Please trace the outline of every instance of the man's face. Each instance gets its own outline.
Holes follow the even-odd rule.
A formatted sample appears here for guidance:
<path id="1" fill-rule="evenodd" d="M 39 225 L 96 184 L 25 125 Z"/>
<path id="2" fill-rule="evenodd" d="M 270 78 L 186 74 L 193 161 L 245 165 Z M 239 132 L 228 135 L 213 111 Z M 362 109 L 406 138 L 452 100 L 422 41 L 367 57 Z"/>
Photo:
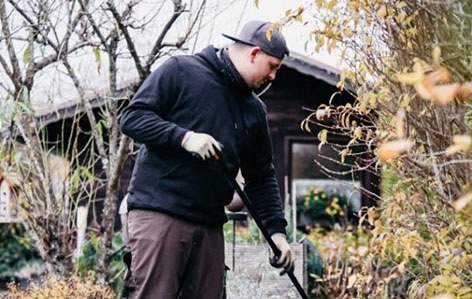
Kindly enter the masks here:
<path id="1" fill-rule="evenodd" d="M 282 60 L 276 57 L 271 56 L 260 50 L 255 52 L 251 58 L 251 72 L 250 79 L 248 83 L 252 89 L 257 89 L 270 81 L 272 81 L 275 79 L 277 71 L 281 67 Z"/>

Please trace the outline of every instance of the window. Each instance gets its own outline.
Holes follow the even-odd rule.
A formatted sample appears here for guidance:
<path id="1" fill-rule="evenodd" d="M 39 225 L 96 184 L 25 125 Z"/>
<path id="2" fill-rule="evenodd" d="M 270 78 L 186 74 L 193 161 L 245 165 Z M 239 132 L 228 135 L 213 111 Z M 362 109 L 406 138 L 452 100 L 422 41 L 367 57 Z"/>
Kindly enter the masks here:
<path id="1" fill-rule="evenodd" d="M 333 198 L 346 203 L 346 208 L 352 214 L 360 209 L 361 203 L 360 182 L 357 173 L 352 171 L 352 166 L 355 160 L 355 153 L 360 151 L 360 149 L 353 148 L 353 155 L 347 156 L 343 163 L 339 154 L 341 149 L 331 145 L 324 145 L 319 148 L 317 144 L 311 140 L 298 140 L 290 143 L 290 161 L 291 187 L 292 203 L 295 203 L 299 210 L 305 210 L 297 212 L 305 212 L 309 210 L 308 198 L 311 194 L 311 200 L 318 200 L 321 193 L 325 194 L 327 202 L 327 206 L 321 205 L 316 206 L 317 211 L 310 211 L 309 215 L 301 215 L 298 213 L 298 218 L 302 218 L 298 222 L 296 227 L 305 226 L 312 226 L 318 219 L 309 219 L 312 218 L 321 218 L 325 211 L 319 211 L 324 208 L 329 214 L 329 206 L 332 202 Z M 327 216 L 324 218 L 331 218 Z"/>

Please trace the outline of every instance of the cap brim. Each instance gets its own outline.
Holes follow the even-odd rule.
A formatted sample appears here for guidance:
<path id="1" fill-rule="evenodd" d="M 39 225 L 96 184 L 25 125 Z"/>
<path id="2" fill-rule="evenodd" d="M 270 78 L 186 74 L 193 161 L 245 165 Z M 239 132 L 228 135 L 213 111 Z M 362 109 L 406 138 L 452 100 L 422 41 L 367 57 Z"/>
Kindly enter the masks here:
<path id="1" fill-rule="evenodd" d="M 223 36 L 227 38 L 236 42 L 242 43 L 244 44 L 253 46 L 253 44 L 248 42 L 234 37 L 226 34 L 222 33 Z"/>

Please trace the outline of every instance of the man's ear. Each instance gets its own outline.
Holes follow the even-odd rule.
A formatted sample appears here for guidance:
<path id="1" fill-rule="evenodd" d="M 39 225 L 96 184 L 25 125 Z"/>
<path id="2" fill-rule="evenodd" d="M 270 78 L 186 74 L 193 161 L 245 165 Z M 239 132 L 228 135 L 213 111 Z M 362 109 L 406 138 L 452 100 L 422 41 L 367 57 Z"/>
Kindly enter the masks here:
<path id="1" fill-rule="evenodd" d="M 261 51 L 260 47 L 256 46 L 252 47 L 251 47 L 249 52 L 250 62 L 253 63 L 256 57 Z"/>

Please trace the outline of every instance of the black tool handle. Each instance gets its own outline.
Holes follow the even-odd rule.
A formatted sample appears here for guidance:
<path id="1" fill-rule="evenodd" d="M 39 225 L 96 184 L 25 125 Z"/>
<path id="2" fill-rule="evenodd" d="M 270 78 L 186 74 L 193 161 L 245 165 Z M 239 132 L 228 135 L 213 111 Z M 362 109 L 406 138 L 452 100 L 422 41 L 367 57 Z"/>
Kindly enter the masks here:
<path id="1" fill-rule="evenodd" d="M 230 173 L 228 165 L 221 151 L 217 150 L 216 151 L 214 158 L 218 161 L 225 173 L 227 178 L 242 200 L 247 209 L 252 216 L 256 224 L 271 248 L 276 258 L 280 256 L 281 252 L 277 247 L 263 224 L 256 211 L 252 202 L 245 192 L 242 189 Z M 300 284 L 293 272 L 293 267 L 288 271 L 282 273 L 287 273 L 287 274 L 300 295 L 304 299 L 309 299 L 309 298 L 302 286 Z"/>

